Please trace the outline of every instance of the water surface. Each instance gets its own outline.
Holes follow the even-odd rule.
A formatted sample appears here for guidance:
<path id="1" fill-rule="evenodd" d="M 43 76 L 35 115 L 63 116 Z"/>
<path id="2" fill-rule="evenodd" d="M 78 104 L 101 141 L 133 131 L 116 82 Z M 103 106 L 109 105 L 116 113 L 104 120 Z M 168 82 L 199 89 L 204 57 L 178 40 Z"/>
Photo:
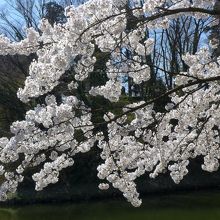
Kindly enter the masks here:
<path id="1" fill-rule="evenodd" d="M 150 196 L 143 200 L 143 205 L 139 208 L 133 208 L 128 202 L 114 200 L 112 201 L 87 202 L 76 204 L 68 204 L 68 203 L 56 205 L 35 205 L 12 208 L 0 208 L 0 220 L 111 220 L 161 220 L 220 220 L 220 191 L 209 192 L 191 193 L 174 195 Z"/>

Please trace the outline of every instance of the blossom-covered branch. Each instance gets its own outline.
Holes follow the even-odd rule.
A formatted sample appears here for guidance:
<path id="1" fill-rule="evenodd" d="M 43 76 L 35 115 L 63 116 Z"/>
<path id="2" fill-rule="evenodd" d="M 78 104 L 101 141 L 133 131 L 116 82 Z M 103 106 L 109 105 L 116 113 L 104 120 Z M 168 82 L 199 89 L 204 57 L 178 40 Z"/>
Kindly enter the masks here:
<path id="1" fill-rule="evenodd" d="M 187 52 L 181 55 L 181 61 L 184 65 L 183 71 L 178 73 L 168 72 L 174 75 L 174 83 L 173 88 L 167 88 L 152 97 L 142 97 L 142 101 L 135 101 L 121 105 L 115 112 L 109 105 L 103 106 L 97 112 L 91 100 L 101 96 L 108 103 L 119 103 L 122 96 L 123 79 L 130 81 L 137 87 L 144 84 L 150 87 L 150 83 L 155 81 L 154 71 L 155 67 L 151 60 L 151 55 L 155 50 L 156 39 L 150 35 L 151 31 L 168 29 L 171 22 L 184 14 L 191 17 L 209 20 L 209 25 L 215 25 L 219 11 L 213 8 L 216 1 L 206 0 L 175 0 L 171 1 L 163 0 L 145 0 L 144 5 L 139 1 L 134 1 L 132 5 L 125 0 L 91 0 L 77 7 L 70 7 L 66 8 L 67 23 L 51 25 L 46 19 L 41 21 L 39 26 L 40 34 L 32 28 L 28 30 L 27 38 L 17 44 L 4 37 L 0 37 L 0 53 L 4 55 L 9 54 L 25 54 L 36 53 L 37 59 L 33 60 L 29 68 L 29 75 L 26 79 L 24 87 L 18 90 L 18 98 L 25 103 L 38 97 L 45 98 L 45 103 L 37 105 L 34 109 L 27 112 L 24 120 L 15 122 L 11 125 L 12 138 L 0 138 L 0 174 L 4 176 L 4 181 L 0 188 L 0 199 L 5 201 L 8 193 L 16 191 L 19 183 L 23 181 L 27 168 L 36 167 L 40 171 L 33 173 L 33 179 L 36 183 L 36 190 L 41 190 L 49 184 L 59 181 L 59 172 L 63 169 L 73 165 L 75 154 L 88 152 L 93 146 L 101 149 L 100 156 L 103 162 L 98 168 L 98 176 L 102 181 L 98 188 L 105 190 L 109 188 L 109 183 L 122 192 L 125 198 L 135 206 L 141 206 L 141 200 L 137 191 L 135 180 L 146 173 L 153 178 L 168 170 L 175 183 L 179 183 L 188 172 L 189 160 L 201 155 L 205 158 L 201 169 L 212 172 L 218 169 L 220 156 L 219 146 L 220 142 L 220 117 L 219 113 L 220 93 L 220 58 L 213 56 L 211 47 L 202 47 L 193 54 Z M 100 84 L 93 80 L 90 84 L 86 83 L 89 78 L 97 75 L 105 77 L 105 82 Z M 157 69 L 163 77 L 163 70 L 159 57 Z M 157 102 L 165 100 L 163 108 L 157 109 Z M 66 91 L 59 90 L 61 85 L 65 84 Z M 96 112 L 100 113 L 101 119 L 95 118 Z M 80 86 L 81 93 L 76 92 Z M 81 86 L 84 82 L 86 86 Z"/>

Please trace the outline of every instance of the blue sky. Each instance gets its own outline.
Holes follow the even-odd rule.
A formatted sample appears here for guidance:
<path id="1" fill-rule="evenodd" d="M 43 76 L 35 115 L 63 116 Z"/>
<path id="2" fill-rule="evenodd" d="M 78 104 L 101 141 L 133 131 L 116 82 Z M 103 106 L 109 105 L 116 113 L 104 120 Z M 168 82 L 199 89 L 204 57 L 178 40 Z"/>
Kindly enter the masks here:
<path id="1" fill-rule="evenodd" d="M 0 8 L 4 7 L 5 1 L 6 0 L 0 0 Z"/>

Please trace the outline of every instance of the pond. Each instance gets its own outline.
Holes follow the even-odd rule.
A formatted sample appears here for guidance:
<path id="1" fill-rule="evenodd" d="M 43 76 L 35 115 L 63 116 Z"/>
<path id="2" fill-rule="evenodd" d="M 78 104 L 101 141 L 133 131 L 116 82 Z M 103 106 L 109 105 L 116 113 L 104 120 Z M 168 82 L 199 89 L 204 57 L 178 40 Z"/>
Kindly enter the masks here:
<path id="1" fill-rule="evenodd" d="M 68 204 L 68 203 L 56 205 L 35 205 L 12 208 L 0 208 L 0 220 L 74 220 L 140 220 L 187 220 L 208 220 L 206 219 L 215 220 L 220 220 L 220 191 L 213 191 L 211 192 L 187 193 L 183 193 L 175 195 L 171 195 L 149 196 L 143 200 L 143 205 L 139 208 L 133 208 L 130 204 L 120 200 L 121 201 L 116 200 L 112 201 L 105 200 L 97 202 L 87 202 L 76 204 Z"/>

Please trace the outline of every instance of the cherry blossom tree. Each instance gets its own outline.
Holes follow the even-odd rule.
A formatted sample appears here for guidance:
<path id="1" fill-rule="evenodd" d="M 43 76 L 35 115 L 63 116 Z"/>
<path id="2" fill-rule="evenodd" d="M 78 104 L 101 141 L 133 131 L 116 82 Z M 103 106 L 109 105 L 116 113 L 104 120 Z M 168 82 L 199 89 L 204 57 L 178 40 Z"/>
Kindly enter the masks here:
<path id="1" fill-rule="evenodd" d="M 40 33 L 31 28 L 27 29 L 27 38 L 19 42 L 12 42 L 4 36 L 0 36 L 0 51 L 1 55 L 14 54 L 28 55 L 35 52 L 38 58 L 33 60 L 29 68 L 29 75 L 26 79 L 24 87 L 19 89 L 17 93 L 18 98 L 25 103 L 40 99 L 45 101 L 39 103 L 34 109 L 27 111 L 24 120 L 14 122 L 11 126 L 12 138 L 0 138 L 0 173 L 3 179 L 0 189 L 0 200 L 6 200 L 9 193 L 14 193 L 29 169 L 34 167 L 33 179 L 36 183 L 35 190 L 41 190 L 50 184 L 56 183 L 59 179 L 59 173 L 66 168 L 74 165 L 74 155 L 88 152 L 92 148 L 100 148 L 100 156 L 103 162 L 97 167 L 100 183 L 99 188 L 106 191 L 110 185 L 122 192 L 124 197 L 134 206 L 141 206 L 141 201 L 136 186 L 136 181 L 141 175 L 148 174 L 152 179 L 165 172 L 169 172 L 174 182 L 178 184 L 188 172 L 187 168 L 189 161 L 199 156 L 204 156 L 203 170 L 211 172 L 215 171 L 219 168 L 220 150 L 220 110 L 220 58 L 212 55 L 212 51 L 216 46 L 213 42 L 192 54 L 188 53 L 181 57 L 186 66 L 184 72 L 176 73 L 174 79 L 175 85 L 156 97 L 122 106 L 115 112 L 103 105 L 103 109 L 95 109 L 91 103 L 92 97 L 103 97 L 111 103 L 116 103 L 120 101 L 122 90 L 121 77 L 130 77 L 136 85 L 151 80 L 152 67 L 147 61 L 146 57 L 150 55 L 154 48 L 154 38 L 149 37 L 146 31 L 166 30 L 171 22 L 184 14 L 195 19 L 208 19 L 210 27 L 216 25 L 220 12 L 214 8 L 215 0 L 147 0 L 143 1 L 111 0 L 90 0 L 81 6 L 65 8 L 67 23 L 50 25 L 48 21 L 44 19 L 39 24 Z M 89 77 L 95 74 L 102 74 L 104 70 L 107 77 L 106 83 L 102 85 L 91 85 L 83 97 L 76 93 L 77 88 Z M 162 111 L 155 110 L 155 103 L 165 99 L 169 100 Z M 94 114 L 102 114 L 103 119 L 98 121 L 94 118 Z M 68 92 L 64 94 L 63 90 L 59 90 L 60 86 L 68 88 Z M 97 63 L 105 62 L 101 69 Z M 131 55 L 126 55 L 127 50 Z"/>

